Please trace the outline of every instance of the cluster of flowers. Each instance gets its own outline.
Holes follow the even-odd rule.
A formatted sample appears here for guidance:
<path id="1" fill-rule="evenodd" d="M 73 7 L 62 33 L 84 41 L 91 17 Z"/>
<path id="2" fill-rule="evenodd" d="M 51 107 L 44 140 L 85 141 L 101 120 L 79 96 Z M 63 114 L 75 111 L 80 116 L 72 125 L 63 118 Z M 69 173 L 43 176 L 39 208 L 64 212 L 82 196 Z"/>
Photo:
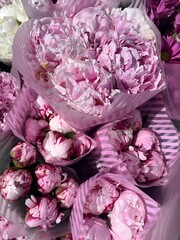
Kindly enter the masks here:
<path id="1" fill-rule="evenodd" d="M 180 15 L 179 11 L 180 5 L 180 1 L 178 0 L 173 0 L 169 1 L 163 0 L 147 0 L 147 13 L 152 20 L 155 24 L 160 32 L 162 37 L 162 60 L 169 63 L 175 63 L 179 64 L 180 62 Z"/>
<path id="2" fill-rule="evenodd" d="M 122 186 L 110 181 L 107 179 L 102 177 L 102 178 L 97 180 L 96 185 L 92 190 L 90 190 L 86 199 L 86 203 L 83 210 L 86 229 L 87 239 L 93 239 L 92 237 L 94 235 L 94 239 L 103 239 L 102 238 L 101 234 L 103 234 L 105 240 L 119 240 L 121 235 L 126 240 L 136 239 L 137 235 L 142 231 L 145 223 L 146 214 L 146 210 L 145 205 L 143 201 L 139 195 L 133 191 L 129 190 Z M 107 227 L 107 222 L 109 223 L 109 227 Z"/>
<path id="3" fill-rule="evenodd" d="M 143 128 L 142 118 L 140 113 L 137 109 L 133 117 L 129 119 L 121 121 L 118 121 L 114 123 L 109 127 L 108 132 L 109 137 L 110 141 L 114 148 L 118 153 L 123 162 L 125 163 L 129 171 L 135 180 L 140 183 L 148 183 L 154 181 L 156 181 L 162 177 L 165 170 L 166 170 L 163 156 L 160 145 L 160 141 L 153 130 L 147 128 Z"/>
<path id="4" fill-rule="evenodd" d="M 19 28 L 14 40 L 13 72 L 22 80 L 23 87 L 17 99 L 18 91 L 7 73 L 0 73 L 0 85 L 2 93 L 0 99 L 0 133 L 4 131 L 7 123 L 16 136 L 26 141 L 17 143 L 10 151 L 11 161 L 10 166 L 0 176 L 0 198 L 16 205 L 21 197 L 26 206 L 25 223 L 27 228 L 40 228 L 40 232 L 57 230 L 55 226 L 70 216 L 71 234 L 58 238 L 62 240 L 131 240 L 144 239 L 143 235 L 147 234 L 157 220 L 160 208 L 156 202 L 135 186 L 135 181 L 125 177 L 123 170 L 112 164 L 108 164 L 107 159 L 116 160 L 114 152 L 127 168 L 130 174 L 136 181 L 136 185 L 143 186 L 155 183 L 163 177 L 167 169 L 159 136 L 150 128 L 144 127 L 142 120 L 141 113 L 135 109 L 164 89 L 164 71 L 162 67 L 157 30 L 147 16 L 144 10 L 143 1 L 134 0 L 130 7 L 124 8 L 118 8 L 120 1 L 97 0 L 71 0 L 65 1 L 39 0 L 24 0 L 23 4 L 26 9 L 28 17 L 33 17 L 19 27 L 19 23 L 25 20 L 17 18 L 20 10 L 16 7 L 16 14 L 12 11 L 11 22 L 13 17 L 18 20 L 18 28 L 8 22 L 3 28 L 11 28 L 15 31 Z M 89 157 L 92 161 L 98 151 L 97 167 L 100 173 L 82 183 L 74 171 L 78 165 L 73 165 L 78 162 L 79 167 L 83 161 L 86 167 L 85 172 L 91 171 L 86 161 Z M 150 15 L 160 29 L 161 22 L 155 12 L 155 8 L 160 12 L 161 8 L 166 9 L 166 1 L 155 1 L 152 5 L 150 0 L 147 4 Z M 180 4 L 175 0 L 171 10 L 162 12 L 162 18 L 167 14 L 171 16 L 177 33 L 179 29 L 177 10 Z M 98 142 L 95 137 L 99 130 L 108 125 L 107 136 L 102 141 Z M 0 235 L 7 235 L 6 228 L 10 222 L 2 217 L 2 229 Z M 5 7 L 10 8 L 17 1 L 11 0 L 6 7 L 5 1 L 0 1 L 0 13 Z M 168 34 L 172 34 L 179 45 L 179 35 L 168 29 Z M 176 140 L 172 139 L 173 145 L 173 151 L 177 151 Z M 7 116 L 15 97 L 16 101 L 11 111 Z M 171 57 L 171 62 L 176 61 L 176 57 Z M 105 163 L 106 169 L 99 167 Z M 72 169 L 65 166 L 72 165 Z"/>
<path id="5" fill-rule="evenodd" d="M 56 224 L 60 223 L 65 214 L 63 209 L 68 209 L 72 207 L 79 185 L 75 179 L 71 175 L 68 171 L 63 169 L 59 166 L 42 162 L 39 158 L 36 150 L 33 146 L 28 144 L 29 143 L 21 142 L 14 146 L 10 153 L 14 164 L 14 166 L 10 167 L 4 171 L 0 178 L 0 192 L 1 196 L 7 200 L 11 201 L 15 201 L 28 195 L 31 196 L 25 200 L 25 204 L 27 207 L 27 211 L 25 219 L 26 224 L 30 227 L 35 227 L 40 226 L 44 231 Z"/>
<path id="6" fill-rule="evenodd" d="M 6 117 L 8 113 L 12 107 L 17 95 L 18 95 L 19 89 L 18 81 L 17 80 L 12 74 L 4 72 L 0 72 L 0 133 L 2 133 L 7 127 Z"/>
<path id="7" fill-rule="evenodd" d="M 45 102 L 39 95 L 36 100 L 31 103 L 31 107 L 29 110 L 29 117 L 25 123 L 25 139 L 30 143 L 37 146 L 40 152 L 44 158 L 46 162 L 62 166 L 62 165 L 66 165 L 71 164 L 74 159 L 75 161 L 89 152 L 92 148 L 92 142 L 91 138 L 82 133 L 79 132 L 72 127 Z"/>

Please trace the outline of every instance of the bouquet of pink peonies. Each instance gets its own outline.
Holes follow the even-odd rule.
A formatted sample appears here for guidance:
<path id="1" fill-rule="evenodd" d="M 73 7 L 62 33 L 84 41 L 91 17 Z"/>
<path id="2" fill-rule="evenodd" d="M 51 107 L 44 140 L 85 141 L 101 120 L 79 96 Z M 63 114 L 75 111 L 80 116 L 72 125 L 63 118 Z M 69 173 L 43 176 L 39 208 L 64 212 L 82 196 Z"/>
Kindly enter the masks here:
<path id="1" fill-rule="evenodd" d="M 157 220 L 160 208 L 157 203 L 137 188 L 131 183 L 118 174 L 114 173 L 102 173 L 94 176 L 81 185 L 76 198 L 71 217 L 72 234 L 74 240 L 84 240 L 88 239 L 99 240 L 103 239 L 112 240 L 121 240 L 144 239 L 148 234 Z"/>
<path id="2" fill-rule="evenodd" d="M 53 238 L 66 234 L 70 231 L 69 225 L 67 221 L 64 222 L 69 215 L 76 196 L 79 185 L 77 176 L 74 171 L 68 168 L 64 168 L 51 164 L 46 164 L 37 153 L 37 150 L 30 144 L 23 142 L 19 142 L 20 139 L 12 138 L 6 146 L 5 152 L 1 156 L 1 162 L 0 167 L 1 171 L 0 180 L 0 214 L 8 220 L 10 225 L 8 225 L 7 229 L 3 227 L 2 231 L 6 231 L 2 234 L 8 234 L 8 237 L 19 237 L 23 235 L 28 237 L 33 236 L 32 239 L 37 239 L 41 231 L 46 231 L 47 237 L 42 239 L 50 239 L 50 235 Z M 21 229 L 21 232 L 16 232 L 10 230 L 12 229 Z"/>
<path id="3" fill-rule="evenodd" d="M 94 140 L 85 134 L 78 131 L 70 125 L 59 115 L 39 96 L 30 88 L 24 87 L 22 91 L 8 116 L 7 121 L 9 126 L 16 136 L 27 142 L 36 146 L 44 158 L 47 163 L 63 166 L 71 165 L 87 155 L 94 149 L 95 145 Z"/>
<path id="4" fill-rule="evenodd" d="M 158 95 L 151 99 L 138 110 L 132 112 L 130 116 L 126 119 L 122 121 L 116 121 L 102 126 L 95 132 L 94 137 L 97 146 L 90 156 L 87 157 L 86 166 L 87 169 L 92 169 L 93 173 L 102 171 L 105 169 L 109 169 L 115 166 L 119 169 L 120 173 L 124 175 L 128 179 L 136 184 L 138 184 L 142 187 L 165 185 L 169 177 L 172 173 L 172 168 L 179 156 L 179 134 L 177 130 L 174 126 L 169 117 L 163 101 L 162 95 Z"/>
<path id="5" fill-rule="evenodd" d="M 21 74 L 26 84 L 36 91 L 68 122 L 77 129 L 87 129 L 93 126 L 123 117 L 163 89 L 164 83 L 163 70 L 159 56 L 158 37 L 156 34 L 156 30 L 142 9 L 130 7 L 123 10 L 116 8 L 111 9 L 105 6 L 99 6 L 87 5 L 79 9 L 77 2 L 75 9 L 75 13 L 69 9 L 65 11 L 56 12 L 52 17 L 37 19 L 32 19 L 23 24 L 16 35 L 14 43 L 14 58 L 13 65 Z M 96 18 L 96 22 L 91 20 Z M 68 14 L 69 10 L 72 14 Z"/>

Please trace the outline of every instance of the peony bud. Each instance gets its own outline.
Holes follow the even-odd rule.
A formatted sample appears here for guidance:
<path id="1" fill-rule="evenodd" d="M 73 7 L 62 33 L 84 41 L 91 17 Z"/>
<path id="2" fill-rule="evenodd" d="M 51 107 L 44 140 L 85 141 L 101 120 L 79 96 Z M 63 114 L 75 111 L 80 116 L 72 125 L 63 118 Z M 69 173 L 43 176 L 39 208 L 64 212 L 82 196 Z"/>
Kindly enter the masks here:
<path id="1" fill-rule="evenodd" d="M 163 160 L 163 156 L 161 153 L 154 151 L 150 151 L 145 155 L 146 159 L 145 161 L 142 161 L 142 165 L 141 168 L 140 173 L 137 179 L 140 182 L 144 182 L 157 180 L 161 178 L 166 169 L 165 168 L 165 164 Z"/>
<path id="2" fill-rule="evenodd" d="M 109 228 L 104 220 L 103 220 L 99 218 L 94 217 L 88 218 L 89 217 L 85 218 L 85 226 L 87 234 L 87 239 L 90 240 L 101 240 L 99 239 L 108 240 L 112 240 L 110 233 Z"/>
<path id="3" fill-rule="evenodd" d="M 58 214 L 58 204 L 56 199 L 54 198 L 47 197 L 35 198 L 35 197 L 31 195 L 31 198 L 26 199 L 25 203 L 28 208 L 28 211 L 26 215 L 25 220 L 26 224 L 31 228 L 35 227 L 39 227 L 43 229 L 43 230 L 47 230 L 48 228 L 53 227 L 55 223 L 57 224 L 61 222 L 61 220 L 64 215 L 63 213 Z"/>
<path id="4" fill-rule="evenodd" d="M 10 168 L 6 170 L 5 171 L 2 176 L 1 174 L 0 181 L 0 194 L 6 199 L 12 201 L 17 200 L 20 198 L 24 197 L 30 190 L 31 185 L 32 181 L 32 177 L 30 172 L 29 171 L 24 169 L 20 169 L 16 170 L 12 168 Z"/>
<path id="5" fill-rule="evenodd" d="M 141 170 L 141 161 L 137 155 L 137 154 L 133 152 L 135 151 L 131 151 L 127 150 L 129 151 L 122 152 L 120 156 L 123 162 L 124 162 L 132 176 L 136 179 L 138 176 Z"/>
<path id="6" fill-rule="evenodd" d="M 114 203 L 119 196 L 119 192 L 117 191 L 116 186 L 112 184 L 108 181 L 105 179 L 102 179 L 98 180 L 96 187 L 90 191 L 88 197 L 87 195 L 86 203 L 84 209 L 84 214 L 85 214 L 91 213 L 95 215 L 100 215 L 100 214 L 109 212 L 111 210 Z"/>
<path id="7" fill-rule="evenodd" d="M 55 115 L 51 116 L 49 123 L 50 129 L 51 131 L 55 131 L 59 132 L 63 134 L 66 134 L 71 132 L 75 132 L 75 129 L 74 129 L 66 122 L 61 118 L 61 116 L 54 114 Z"/>
<path id="8" fill-rule="evenodd" d="M 108 215 L 110 221 L 113 238 L 115 240 L 119 240 L 119 236 L 123 236 L 123 240 L 129 240 L 136 239 L 136 235 L 141 231 L 143 230 L 144 223 L 146 215 L 146 212 L 144 204 L 140 197 L 134 192 L 129 190 L 125 190 L 120 194 L 119 198 L 115 201 L 114 206 L 112 210 Z"/>
<path id="9" fill-rule="evenodd" d="M 73 204 L 76 197 L 77 192 L 79 187 L 79 185 L 74 179 L 70 178 L 69 177 L 66 181 L 61 184 L 59 188 L 55 191 L 56 197 L 57 199 L 60 204 L 61 207 L 68 208 L 72 207 Z"/>
<path id="10" fill-rule="evenodd" d="M 57 165 L 61 165 L 61 160 L 70 160 L 70 158 L 72 154 L 72 139 L 68 138 L 65 137 L 56 132 L 50 131 L 49 131 L 41 144 L 41 142 L 38 142 L 38 147 L 45 160 L 47 163 L 51 163 Z"/>
<path id="11" fill-rule="evenodd" d="M 25 127 L 25 137 L 28 142 L 32 144 L 36 144 L 38 140 L 45 136 L 46 132 L 48 128 L 48 123 L 44 120 L 38 120 L 30 118 L 26 120 Z"/>
<path id="12" fill-rule="evenodd" d="M 77 133 L 73 139 L 73 157 L 75 158 L 83 155 L 89 151 L 91 147 L 91 142 L 89 138 L 85 135 L 80 133 Z"/>
<path id="13" fill-rule="evenodd" d="M 44 194 L 49 193 L 55 188 L 60 186 L 62 181 L 67 178 L 67 174 L 62 171 L 61 167 L 53 165 L 54 164 L 41 164 L 36 167 L 35 174 L 37 180 L 38 190 Z"/>
<path id="14" fill-rule="evenodd" d="M 23 142 L 20 142 L 14 146 L 10 153 L 10 154 L 13 159 L 13 161 L 16 167 L 22 168 L 25 167 L 35 164 L 37 161 L 38 155 L 36 149 L 31 145 L 27 143 Z"/>
<path id="15" fill-rule="evenodd" d="M 156 135 L 151 129 L 143 128 L 137 133 L 133 140 L 133 145 L 139 149 L 139 150 L 144 151 L 153 150 L 160 151 L 160 143 Z"/>
<path id="16" fill-rule="evenodd" d="M 115 125 L 114 123 L 110 129 L 109 127 L 108 133 L 110 141 L 116 151 L 120 153 L 122 151 L 126 150 L 131 143 L 133 138 L 133 130 L 132 128 L 128 128 L 130 127 L 124 123 L 126 122 L 117 122 Z"/>
<path id="17" fill-rule="evenodd" d="M 31 104 L 30 114 L 31 118 L 41 119 L 48 120 L 50 117 L 54 112 L 54 111 L 45 101 L 41 96 L 38 96 L 36 100 Z"/>

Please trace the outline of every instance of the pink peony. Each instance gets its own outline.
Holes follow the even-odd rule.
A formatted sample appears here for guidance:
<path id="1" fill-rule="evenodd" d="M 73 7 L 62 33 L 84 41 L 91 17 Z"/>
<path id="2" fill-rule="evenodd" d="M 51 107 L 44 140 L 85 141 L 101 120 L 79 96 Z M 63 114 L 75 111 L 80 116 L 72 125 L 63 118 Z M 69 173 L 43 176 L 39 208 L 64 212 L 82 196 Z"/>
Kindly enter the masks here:
<path id="1" fill-rule="evenodd" d="M 90 150 L 91 146 L 91 140 L 85 135 L 81 133 L 77 133 L 77 135 L 76 133 L 73 139 L 73 156 L 76 157 L 82 156 Z"/>
<path id="2" fill-rule="evenodd" d="M 61 207 L 68 208 L 72 207 L 73 203 L 74 203 L 79 186 L 79 185 L 75 180 L 71 178 L 67 178 L 58 188 L 55 193 L 57 199 L 60 204 Z"/>
<path id="3" fill-rule="evenodd" d="M 125 240 L 129 240 L 136 239 L 137 234 L 143 230 L 143 228 L 145 221 L 146 213 L 145 206 L 143 202 L 139 196 L 136 193 L 129 190 L 125 190 L 120 194 L 119 198 L 115 201 L 114 206 L 112 210 L 108 215 L 108 217 L 110 221 L 113 239 L 114 240 L 118 240 L 122 239 Z"/>
<path id="4" fill-rule="evenodd" d="M 37 181 L 38 190 L 44 194 L 49 193 L 55 188 L 60 186 L 62 181 L 67 178 L 67 174 L 62 171 L 61 167 L 50 164 L 40 164 L 36 167 L 35 174 Z"/>
<path id="5" fill-rule="evenodd" d="M 57 200 L 54 198 L 47 197 L 35 198 L 35 197 L 31 195 L 31 198 L 26 199 L 25 203 L 28 208 L 28 211 L 25 218 L 25 221 L 28 227 L 32 228 L 35 227 L 40 227 L 44 230 L 46 230 L 51 227 L 52 227 L 56 224 L 61 222 L 61 220 L 64 215 L 65 214 L 60 213 L 59 215 L 58 211 L 58 207 Z"/>
<path id="6" fill-rule="evenodd" d="M 117 187 L 105 179 L 99 179 L 97 182 L 97 184 L 89 193 L 87 197 L 85 206 L 84 207 L 84 214 L 93 213 L 91 214 L 98 215 L 111 211 L 112 208 L 114 203 L 117 199 L 119 197 L 119 193 L 116 188 Z"/>
<path id="7" fill-rule="evenodd" d="M 30 172 L 28 170 L 20 169 L 17 170 L 12 168 L 8 168 L 10 169 L 5 170 L 3 174 L 3 175 L 0 176 L 0 194 L 6 199 L 12 201 L 17 200 L 20 198 L 24 197 L 30 190 L 32 181 L 32 177 Z"/>
<path id="8" fill-rule="evenodd" d="M 121 153 L 120 157 L 127 167 L 130 173 L 133 177 L 135 180 L 138 177 L 141 171 L 141 163 L 142 163 L 140 159 L 139 158 L 135 152 L 134 154 L 134 151 L 127 150 L 127 151 Z"/>
<path id="9" fill-rule="evenodd" d="M 55 131 L 59 132 L 63 134 L 66 134 L 71 132 L 75 132 L 75 129 L 74 129 L 65 121 L 61 118 L 62 117 L 56 114 L 52 115 L 54 116 L 51 116 L 49 123 L 49 126 L 51 131 Z"/>
<path id="10" fill-rule="evenodd" d="M 35 164 L 37 161 L 38 155 L 36 149 L 31 145 L 27 143 L 23 142 L 20 142 L 14 146 L 11 151 L 10 154 L 13 159 L 13 161 L 16 167 L 22 168 L 25 167 Z"/>
<path id="11" fill-rule="evenodd" d="M 67 11 L 51 18 L 45 18 L 34 21 L 33 27 L 30 33 L 30 38 L 25 47 L 26 57 L 33 69 L 37 80 L 48 88 L 55 88 L 58 94 L 59 101 L 63 99 L 73 108 L 92 115 L 100 116 L 110 108 L 116 97 L 121 92 L 130 94 L 134 94 L 157 89 L 163 85 L 161 68 L 156 46 L 156 37 L 145 17 L 144 13 L 139 9 L 127 8 L 123 10 L 119 9 L 104 9 L 98 6 L 96 7 L 80 7 L 81 11 L 76 11 L 75 8 L 81 6 L 73 2 L 71 11 L 76 13 L 71 19 L 66 16 Z"/>
<path id="12" fill-rule="evenodd" d="M 85 239 L 92 240 L 102 240 L 100 239 L 107 240 L 112 240 L 110 233 L 109 228 L 106 222 L 103 220 L 99 218 L 94 217 L 88 218 L 89 217 L 85 218 L 85 226 L 87 234 L 87 238 Z"/>
<path id="13" fill-rule="evenodd" d="M 40 152 L 43 156 L 46 162 L 48 163 L 52 163 L 56 165 L 61 165 L 61 161 L 64 160 L 69 161 L 72 154 L 72 139 L 68 138 L 67 138 L 56 132 L 50 131 L 49 131 L 43 141 L 38 143 L 38 145 Z"/>
<path id="14" fill-rule="evenodd" d="M 8 234 L 7 230 L 10 223 L 9 221 L 2 216 L 0 214 L 0 238 L 1 240 L 5 240 L 8 239 L 6 240 L 10 239 L 8 238 Z"/>
<path id="15" fill-rule="evenodd" d="M 126 128 L 124 124 L 125 123 L 118 122 L 112 126 L 108 131 L 109 138 L 111 143 L 116 151 L 119 153 L 122 151 L 126 150 L 131 143 L 133 138 L 133 129 L 126 126 Z"/>
<path id="16" fill-rule="evenodd" d="M 7 126 L 6 117 L 8 113 L 12 107 L 15 100 L 18 94 L 19 89 L 18 82 L 14 76 L 9 73 L 4 72 L 0 72 L 0 133 L 2 133 L 5 129 Z"/>
<path id="17" fill-rule="evenodd" d="M 151 151 L 146 154 L 145 153 L 146 160 L 141 161 L 142 163 L 139 176 L 138 175 L 137 179 L 139 182 L 154 181 L 160 179 L 163 175 L 163 174 L 166 170 L 163 155 L 159 152 L 155 151 Z"/>
<path id="18" fill-rule="evenodd" d="M 48 123 L 44 120 L 38 120 L 30 118 L 26 120 L 25 127 L 25 137 L 28 142 L 32 144 L 36 144 L 38 140 L 45 136 L 46 133 L 48 129 Z"/>
<path id="19" fill-rule="evenodd" d="M 31 118 L 42 119 L 48 120 L 50 116 L 54 113 L 54 111 L 45 101 L 41 96 L 38 96 L 36 100 L 33 102 L 31 104 L 30 114 Z"/>
<path id="20" fill-rule="evenodd" d="M 160 151 L 160 143 L 155 133 L 151 129 L 143 128 L 137 133 L 133 140 L 133 146 L 134 146 L 140 150 L 143 151 L 153 150 Z"/>

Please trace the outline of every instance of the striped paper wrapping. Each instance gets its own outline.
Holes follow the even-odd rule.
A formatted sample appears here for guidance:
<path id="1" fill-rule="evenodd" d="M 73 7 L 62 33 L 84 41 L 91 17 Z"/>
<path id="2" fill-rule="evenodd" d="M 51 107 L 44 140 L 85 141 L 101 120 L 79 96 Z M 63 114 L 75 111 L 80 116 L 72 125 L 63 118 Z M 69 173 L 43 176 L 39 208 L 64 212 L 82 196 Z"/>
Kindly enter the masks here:
<path id="1" fill-rule="evenodd" d="M 150 100 L 140 108 L 141 114 L 142 112 L 142 117 L 146 119 L 144 127 L 150 128 L 151 129 L 156 133 L 158 138 L 159 138 L 162 151 L 166 165 L 167 171 L 161 179 L 153 183 L 148 185 L 149 186 L 158 186 L 166 184 L 170 175 L 172 171 L 172 167 L 180 156 L 180 134 L 175 127 L 172 122 L 169 116 L 165 106 L 162 94 L 159 94 Z"/>
<path id="2" fill-rule="evenodd" d="M 152 199 L 147 195 L 126 179 L 122 176 L 118 174 L 112 173 L 101 173 L 103 174 L 98 174 L 89 179 L 80 186 L 73 208 L 72 213 L 70 218 L 72 234 L 73 236 L 73 240 L 86 240 L 86 233 L 84 228 L 83 225 L 84 220 L 83 219 L 83 209 L 86 202 L 87 194 L 88 196 L 89 191 L 95 187 L 97 180 L 101 178 L 105 178 L 113 181 L 119 184 L 127 189 L 131 190 L 137 193 L 141 198 L 144 202 L 146 207 L 146 218 L 143 232 L 137 237 L 137 240 L 142 240 L 146 239 L 148 232 L 150 232 L 156 223 L 160 212 L 160 208 L 159 204 Z"/>
<path id="3" fill-rule="evenodd" d="M 162 151 L 166 165 L 167 171 L 165 171 L 161 179 L 158 180 L 151 183 L 142 184 L 138 184 L 139 186 L 143 187 L 158 186 L 166 184 L 173 165 L 180 156 L 180 147 L 179 143 L 180 137 L 180 133 L 176 129 L 170 119 L 165 108 L 163 98 L 161 94 L 159 94 L 150 100 L 139 109 L 145 122 L 144 126 L 151 129 L 155 132 L 157 136 L 160 141 Z M 116 167 L 118 171 L 122 174 L 129 180 L 137 184 L 129 172 L 126 167 L 122 160 L 117 153 L 113 148 L 109 140 L 108 133 L 108 129 L 112 123 L 109 123 L 99 128 L 95 134 L 94 138 L 97 143 L 97 146 L 90 156 L 88 156 L 85 163 L 88 170 L 92 170 L 89 172 L 95 173 L 103 171 L 105 169 L 111 169 L 112 167 Z"/>
<path id="4" fill-rule="evenodd" d="M 15 136 L 26 142 L 25 135 L 24 137 L 25 128 L 25 124 L 26 120 L 29 116 L 29 111 L 31 104 L 37 97 L 38 96 L 36 92 L 30 88 L 26 86 L 24 86 L 21 92 L 17 98 L 12 108 L 7 117 L 7 122 L 10 129 L 11 129 Z M 86 137 L 90 140 L 91 144 L 91 146 L 88 152 L 81 156 L 69 161 L 62 160 L 61 162 L 61 166 L 66 166 L 71 165 L 79 161 L 84 157 L 87 155 L 95 148 L 96 144 L 94 140 L 88 136 L 86 134 Z"/>
<path id="5" fill-rule="evenodd" d="M 97 125 L 107 123 L 117 119 L 121 119 L 129 113 L 141 105 L 160 92 L 165 88 L 164 84 L 157 89 L 158 90 L 146 91 L 141 93 L 133 94 L 128 94 L 122 93 L 118 94 L 116 98 L 113 102 L 109 110 L 100 117 L 95 116 L 84 113 L 70 108 L 60 95 L 58 90 L 55 88 L 58 86 L 52 86 L 52 83 L 40 83 L 36 78 L 31 66 L 25 57 L 24 50 L 24 46 L 28 41 L 30 32 L 34 23 L 34 19 L 30 19 L 23 24 L 18 30 L 16 34 L 14 42 L 13 51 L 14 56 L 17 56 L 13 60 L 13 65 L 18 71 L 22 76 L 24 82 L 41 96 L 42 96 L 49 105 L 52 106 L 57 113 L 61 114 L 65 121 L 66 121 L 78 130 L 82 131 L 87 130 Z M 138 6 L 140 1 L 140 0 L 136 1 Z M 153 30 L 154 30 L 154 25 L 152 26 Z"/>

